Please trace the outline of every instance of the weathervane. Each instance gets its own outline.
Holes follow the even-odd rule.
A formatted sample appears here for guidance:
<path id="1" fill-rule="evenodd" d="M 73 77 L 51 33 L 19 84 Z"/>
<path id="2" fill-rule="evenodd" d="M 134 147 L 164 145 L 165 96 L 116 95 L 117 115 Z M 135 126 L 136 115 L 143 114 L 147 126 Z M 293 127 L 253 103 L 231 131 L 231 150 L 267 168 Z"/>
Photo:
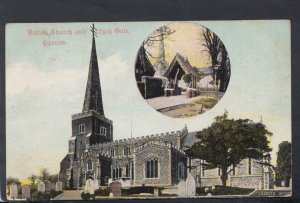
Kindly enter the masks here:
<path id="1" fill-rule="evenodd" d="M 90 30 L 93 34 L 93 38 L 95 35 L 97 38 L 97 30 L 94 25 L 94 23 L 93 23 Z"/>

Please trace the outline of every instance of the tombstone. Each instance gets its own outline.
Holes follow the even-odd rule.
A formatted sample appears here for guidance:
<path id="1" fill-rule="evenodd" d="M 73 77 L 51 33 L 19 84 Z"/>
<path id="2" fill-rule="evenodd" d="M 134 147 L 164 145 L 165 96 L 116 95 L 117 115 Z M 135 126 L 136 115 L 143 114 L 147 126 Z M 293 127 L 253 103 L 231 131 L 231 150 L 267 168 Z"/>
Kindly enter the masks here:
<path id="1" fill-rule="evenodd" d="M 44 181 L 45 187 L 45 192 L 50 192 L 50 183 L 51 185 L 50 181 L 46 180 Z"/>
<path id="2" fill-rule="evenodd" d="M 159 195 L 159 189 L 158 188 L 154 188 L 154 197 L 158 197 Z"/>
<path id="3" fill-rule="evenodd" d="M 180 180 L 179 184 L 178 185 L 178 196 L 181 197 L 185 197 L 186 195 L 186 182 L 184 180 Z"/>
<path id="4" fill-rule="evenodd" d="M 94 182 L 94 190 L 100 189 L 99 188 L 99 183 L 97 179 L 95 179 Z"/>
<path id="5" fill-rule="evenodd" d="M 56 188 L 56 187 L 55 183 L 51 183 L 50 186 L 50 191 L 53 190 L 57 189 Z"/>
<path id="6" fill-rule="evenodd" d="M 194 177 L 189 173 L 186 181 L 186 195 L 189 197 L 196 196 L 196 182 Z"/>
<path id="7" fill-rule="evenodd" d="M 112 195 L 114 197 L 120 197 L 121 195 L 121 183 L 117 182 L 113 182 L 108 186 L 110 186 Z"/>
<path id="8" fill-rule="evenodd" d="M 26 199 L 26 200 L 30 199 L 31 195 L 30 197 L 30 188 L 27 184 L 27 186 L 23 186 L 22 189 L 22 199 Z"/>
<path id="9" fill-rule="evenodd" d="M 84 193 L 94 194 L 94 181 L 91 179 L 87 179 L 89 180 L 86 180 L 85 188 L 84 189 Z"/>
<path id="10" fill-rule="evenodd" d="M 41 192 L 45 192 L 45 186 L 44 181 L 43 183 L 42 181 L 38 183 L 38 191 Z"/>
<path id="11" fill-rule="evenodd" d="M 12 199 L 16 199 L 18 195 L 18 186 L 14 183 L 13 182 L 10 186 L 10 196 Z"/>
<path id="12" fill-rule="evenodd" d="M 56 183 L 55 190 L 58 191 L 62 191 L 62 182 L 61 181 L 57 181 Z"/>

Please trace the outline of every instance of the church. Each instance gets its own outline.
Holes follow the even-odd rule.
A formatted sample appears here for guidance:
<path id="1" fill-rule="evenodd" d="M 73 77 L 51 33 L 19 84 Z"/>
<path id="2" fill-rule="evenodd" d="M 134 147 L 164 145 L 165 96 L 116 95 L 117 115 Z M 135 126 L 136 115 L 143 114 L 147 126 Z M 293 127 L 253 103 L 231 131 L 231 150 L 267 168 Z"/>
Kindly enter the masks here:
<path id="1" fill-rule="evenodd" d="M 185 180 L 189 172 L 195 178 L 197 186 L 221 185 L 220 172 L 218 169 L 206 170 L 201 166 L 202 160 L 192 160 L 187 157 L 184 151 L 187 146 L 191 146 L 196 140 L 196 132 L 189 132 L 187 126 L 183 126 L 181 130 L 126 139 L 114 140 L 113 133 L 113 121 L 105 116 L 103 105 L 98 63 L 96 50 L 95 37 L 93 33 L 89 70 L 82 111 L 72 115 L 72 135 L 68 142 L 68 152 L 61 162 L 59 176 L 65 189 L 81 189 L 85 187 L 86 180 L 91 179 L 100 186 L 108 186 L 110 182 L 115 181 L 121 182 L 122 187 L 139 186 L 145 185 L 150 186 L 176 187 L 180 180 Z M 228 185 L 232 186 L 262 189 L 268 189 L 273 187 L 274 172 L 271 167 L 261 165 L 258 160 L 246 159 L 236 166 L 228 178 Z"/>

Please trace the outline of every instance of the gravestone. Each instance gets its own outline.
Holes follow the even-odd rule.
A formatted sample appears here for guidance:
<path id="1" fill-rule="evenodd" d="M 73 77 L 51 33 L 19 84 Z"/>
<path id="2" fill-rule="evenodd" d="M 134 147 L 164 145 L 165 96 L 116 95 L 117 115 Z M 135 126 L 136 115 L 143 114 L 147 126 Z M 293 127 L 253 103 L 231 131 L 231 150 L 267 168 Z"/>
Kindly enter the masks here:
<path id="1" fill-rule="evenodd" d="M 18 195 L 18 186 L 14 183 L 10 185 L 10 196 L 12 199 L 16 199 Z"/>
<path id="2" fill-rule="evenodd" d="M 62 191 L 62 182 L 61 181 L 57 181 L 56 184 L 56 188 L 55 186 L 56 191 Z"/>
<path id="3" fill-rule="evenodd" d="M 178 196 L 181 197 L 185 197 L 186 195 L 186 182 L 182 180 L 181 179 L 178 185 Z"/>
<path id="4" fill-rule="evenodd" d="M 94 190 L 100 189 L 99 188 L 98 180 L 96 178 L 94 181 Z"/>
<path id="5" fill-rule="evenodd" d="M 86 180 L 85 188 L 84 189 L 84 193 L 94 194 L 94 181 L 91 179 L 87 179 L 89 180 Z"/>
<path id="6" fill-rule="evenodd" d="M 158 188 L 154 188 L 154 197 L 158 197 L 159 195 L 159 189 Z"/>
<path id="7" fill-rule="evenodd" d="M 31 195 L 30 197 L 30 188 L 27 184 L 27 186 L 23 186 L 22 189 L 22 199 L 27 199 L 25 200 L 30 199 Z"/>
<path id="8" fill-rule="evenodd" d="M 38 191 L 41 192 L 45 192 L 45 186 L 44 181 L 43 183 L 42 181 L 38 183 Z"/>
<path id="9" fill-rule="evenodd" d="M 55 183 L 51 183 L 50 186 L 50 191 L 53 190 L 57 189 L 56 188 L 56 187 Z"/>
<path id="10" fill-rule="evenodd" d="M 114 197 L 120 197 L 121 195 L 121 183 L 117 182 L 113 182 L 108 186 L 110 186 L 112 195 Z"/>
<path id="11" fill-rule="evenodd" d="M 194 177 L 189 173 L 186 181 L 186 195 L 189 197 L 196 196 L 196 182 Z"/>
<path id="12" fill-rule="evenodd" d="M 46 180 L 44 182 L 45 186 L 45 190 L 46 192 L 50 192 L 50 183 L 51 185 L 50 181 Z"/>

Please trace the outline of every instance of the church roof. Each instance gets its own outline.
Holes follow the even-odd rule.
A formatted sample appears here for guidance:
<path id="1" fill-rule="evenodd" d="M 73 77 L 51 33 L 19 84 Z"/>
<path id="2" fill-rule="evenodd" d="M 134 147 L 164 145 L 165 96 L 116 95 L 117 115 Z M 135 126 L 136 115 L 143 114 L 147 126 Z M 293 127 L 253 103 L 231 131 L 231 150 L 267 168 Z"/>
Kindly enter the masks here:
<path id="1" fill-rule="evenodd" d="M 103 107 L 102 96 L 100 81 L 98 64 L 95 43 L 95 38 L 93 34 L 92 45 L 91 56 L 90 60 L 88 78 L 87 82 L 85 95 L 83 107 L 82 111 L 85 112 L 90 110 L 94 110 L 102 115 L 104 115 L 104 111 Z"/>
<path id="2" fill-rule="evenodd" d="M 191 74 L 195 76 L 197 76 L 197 75 L 193 69 L 188 59 L 189 58 L 186 58 L 180 54 L 178 53 L 177 52 L 171 63 L 165 74 L 166 77 L 171 71 L 176 62 L 177 61 L 184 71 L 186 73 Z"/>

